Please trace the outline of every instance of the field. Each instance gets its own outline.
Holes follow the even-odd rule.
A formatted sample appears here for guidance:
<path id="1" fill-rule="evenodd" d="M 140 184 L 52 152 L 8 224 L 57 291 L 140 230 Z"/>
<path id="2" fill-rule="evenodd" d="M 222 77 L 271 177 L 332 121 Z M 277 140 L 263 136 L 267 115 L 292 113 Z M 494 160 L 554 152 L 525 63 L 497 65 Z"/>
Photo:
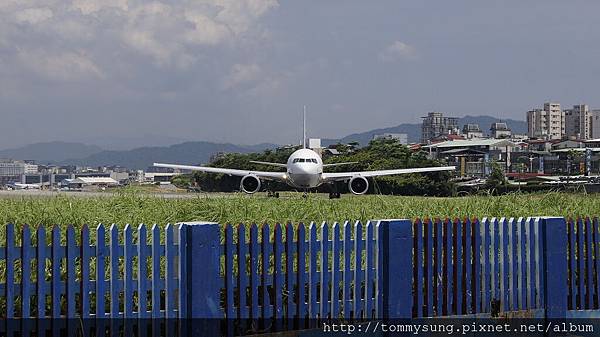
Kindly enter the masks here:
<path id="1" fill-rule="evenodd" d="M 480 217 L 504 216 L 508 217 L 533 216 L 600 216 L 600 199 L 595 195 L 557 193 L 533 194 L 513 194 L 501 196 L 474 196 L 454 198 L 410 197 L 369 195 L 363 196 L 343 195 L 341 199 L 331 201 L 322 195 L 310 195 L 305 199 L 296 193 L 284 194 L 280 199 L 268 198 L 263 195 L 230 194 L 226 195 L 199 195 L 188 198 L 166 198 L 147 195 L 139 192 L 126 191 L 107 196 L 77 197 L 69 196 L 0 198 L 0 223 L 8 223 L 37 225 L 68 224 L 81 225 L 85 223 L 93 226 L 100 223 L 109 224 L 162 224 L 195 221 L 206 221 L 224 223 L 292 222 L 361 220 L 399 218 L 434 217 Z"/>

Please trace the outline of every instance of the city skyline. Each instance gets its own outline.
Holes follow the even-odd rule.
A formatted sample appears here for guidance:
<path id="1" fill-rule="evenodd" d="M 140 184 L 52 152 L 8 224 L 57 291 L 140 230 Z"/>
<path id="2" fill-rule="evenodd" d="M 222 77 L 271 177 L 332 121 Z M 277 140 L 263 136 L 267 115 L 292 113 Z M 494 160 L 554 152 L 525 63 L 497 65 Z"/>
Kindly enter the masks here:
<path id="1" fill-rule="evenodd" d="M 48 0 L 10 1 L 0 3 L 0 149 L 47 141 L 83 141 L 101 138 L 124 138 L 142 135 L 245 144 L 268 142 L 284 144 L 298 142 L 302 105 L 309 106 L 308 131 L 323 138 L 335 138 L 356 132 L 405 123 L 418 123 L 425 113 L 439 110 L 452 117 L 485 115 L 524 121 L 524 113 L 541 102 L 558 101 L 566 107 L 584 102 L 597 109 L 593 98 L 599 83 L 600 66 L 595 61 L 600 50 L 594 45 L 600 36 L 600 27 L 594 16 L 600 4 L 590 2 L 574 5 L 558 1 L 545 1 L 543 6 L 519 2 L 452 2 L 434 1 L 426 6 L 419 2 L 399 3 L 386 0 L 378 6 L 357 1 L 282 3 L 272 0 L 177 2 L 108 0 Z"/>

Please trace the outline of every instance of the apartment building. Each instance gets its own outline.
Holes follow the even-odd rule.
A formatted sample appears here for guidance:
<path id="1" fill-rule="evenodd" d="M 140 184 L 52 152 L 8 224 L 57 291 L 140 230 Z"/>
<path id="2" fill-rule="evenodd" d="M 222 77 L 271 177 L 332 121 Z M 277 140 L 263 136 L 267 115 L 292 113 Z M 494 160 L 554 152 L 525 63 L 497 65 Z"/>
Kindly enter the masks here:
<path id="1" fill-rule="evenodd" d="M 584 104 L 574 105 L 572 109 L 564 109 L 565 119 L 565 126 L 566 136 L 570 138 L 581 139 L 585 140 L 590 139 L 593 137 L 592 123 L 593 121 L 592 111 L 590 110 L 588 105 Z"/>
<path id="2" fill-rule="evenodd" d="M 430 140 L 441 136 L 453 134 L 459 134 L 460 130 L 458 124 L 458 118 L 452 117 L 446 117 L 440 112 L 430 112 L 427 116 L 423 117 L 422 128 L 422 133 L 421 142 L 426 143 Z"/>
<path id="3" fill-rule="evenodd" d="M 564 111 L 561 110 L 560 103 L 546 102 L 548 103 L 544 103 L 543 109 L 532 109 L 526 113 L 527 117 L 528 131 L 529 137 L 551 139 L 561 139 L 565 134 L 565 116 Z"/>

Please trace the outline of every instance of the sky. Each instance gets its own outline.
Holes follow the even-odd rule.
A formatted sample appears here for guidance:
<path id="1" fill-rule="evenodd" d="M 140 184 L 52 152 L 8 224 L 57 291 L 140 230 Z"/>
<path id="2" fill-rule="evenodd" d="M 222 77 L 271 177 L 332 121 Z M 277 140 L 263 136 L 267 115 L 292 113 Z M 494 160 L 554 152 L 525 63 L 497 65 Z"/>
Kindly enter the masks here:
<path id="1" fill-rule="evenodd" d="M 307 105 L 309 137 L 333 138 L 381 127 L 417 122 L 429 111 L 441 111 L 453 116 L 486 115 L 525 120 L 525 112 L 551 99 L 567 106 L 584 102 L 600 109 L 600 19 L 600 2 L 592 0 L 484 1 L 311 0 L 295 1 L 259 0 L 1 0 L 0 11 L 0 149 L 47 141 L 76 141 L 94 144 L 110 138 L 181 139 L 252 144 L 266 142 L 283 144 L 300 142 L 302 106 Z"/>

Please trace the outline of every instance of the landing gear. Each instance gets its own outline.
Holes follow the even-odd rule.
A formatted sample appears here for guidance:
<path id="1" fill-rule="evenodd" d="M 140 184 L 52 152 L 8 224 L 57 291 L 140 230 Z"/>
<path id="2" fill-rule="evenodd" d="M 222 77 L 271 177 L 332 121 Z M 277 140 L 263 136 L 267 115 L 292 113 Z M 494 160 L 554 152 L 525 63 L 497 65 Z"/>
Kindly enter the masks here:
<path id="1" fill-rule="evenodd" d="M 330 192 L 329 195 L 329 199 L 337 199 L 341 198 L 341 193 L 337 192 Z"/>
<path id="2" fill-rule="evenodd" d="M 267 197 L 279 198 L 279 192 L 272 191 L 268 190 L 270 191 L 267 191 Z"/>
<path id="3" fill-rule="evenodd" d="M 337 186 L 334 181 L 334 183 L 330 184 L 329 187 L 330 185 L 329 199 L 338 199 L 341 197 L 341 193 L 339 192 L 338 191 Z"/>

